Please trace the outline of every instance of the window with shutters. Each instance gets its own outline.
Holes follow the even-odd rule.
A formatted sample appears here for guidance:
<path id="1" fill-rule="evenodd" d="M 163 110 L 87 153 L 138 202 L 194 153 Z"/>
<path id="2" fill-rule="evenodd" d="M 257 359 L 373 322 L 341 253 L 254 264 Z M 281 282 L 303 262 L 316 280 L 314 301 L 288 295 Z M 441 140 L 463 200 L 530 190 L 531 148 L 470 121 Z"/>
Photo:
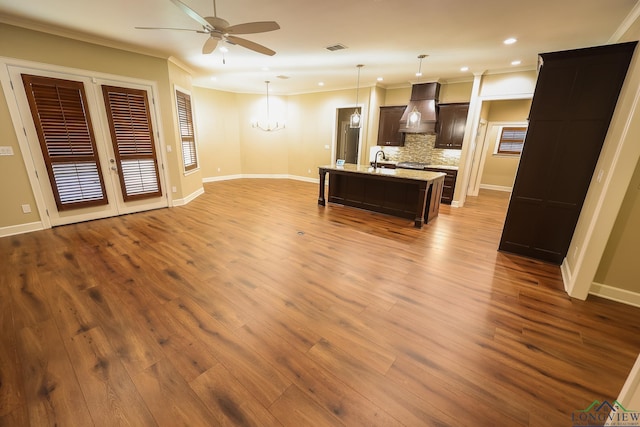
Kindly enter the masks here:
<path id="1" fill-rule="evenodd" d="M 50 181 L 58 211 L 108 204 L 105 188 L 89 113 L 83 83 L 73 81 L 23 74 L 22 78 Z"/>
<path id="2" fill-rule="evenodd" d="M 521 154 L 526 134 L 527 126 L 509 127 L 506 126 L 501 129 L 496 146 L 495 154 L 517 155 Z"/>
<path id="3" fill-rule="evenodd" d="M 177 106 L 178 118 L 178 122 L 180 134 L 184 168 L 186 172 L 197 169 L 198 165 L 197 154 L 197 150 L 194 131 L 192 105 L 190 95 L 177 90 L 176 91 Z"/>
<path id="4" fill-rule="evenodd" d="M 103 85 L 102 87 L 116 163 L 119 171 L 119 178 L 123 194 L 123 199 L 127 201 L 158 197 L 162 195 L 152 126 L 147 95 L 146 91 L 142 90 L 109 86 Z"/>

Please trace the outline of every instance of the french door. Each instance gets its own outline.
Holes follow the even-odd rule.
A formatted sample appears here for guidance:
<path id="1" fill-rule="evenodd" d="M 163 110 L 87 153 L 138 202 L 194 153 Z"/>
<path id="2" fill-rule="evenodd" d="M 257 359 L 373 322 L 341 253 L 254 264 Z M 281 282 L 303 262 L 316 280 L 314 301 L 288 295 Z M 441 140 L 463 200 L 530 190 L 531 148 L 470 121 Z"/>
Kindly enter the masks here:
<path id="1" fill-rule="evenodd" d="M 169 206 L 164 176 L 161 172 L 155 115 L 151 107 L 152 87 L 134 83 L 92 78 L 84 76 L 15 67 L 10 67 L 9 72 L 22 122 L 28 142 L 31 159 L 36 172 L 49 223 L 55 226 Z"/>

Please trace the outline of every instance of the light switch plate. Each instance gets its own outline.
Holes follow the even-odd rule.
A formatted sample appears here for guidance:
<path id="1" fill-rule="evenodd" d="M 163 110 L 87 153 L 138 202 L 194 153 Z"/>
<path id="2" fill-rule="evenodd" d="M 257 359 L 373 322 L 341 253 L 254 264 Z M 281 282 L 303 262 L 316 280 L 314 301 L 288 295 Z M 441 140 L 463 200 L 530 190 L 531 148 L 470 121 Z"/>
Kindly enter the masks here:
<path id="1" fill-rule="evenodd" d="M 10 156 L 14 155 L 13 148 L 10 146 L 0 146 L 0 156 Z"/>

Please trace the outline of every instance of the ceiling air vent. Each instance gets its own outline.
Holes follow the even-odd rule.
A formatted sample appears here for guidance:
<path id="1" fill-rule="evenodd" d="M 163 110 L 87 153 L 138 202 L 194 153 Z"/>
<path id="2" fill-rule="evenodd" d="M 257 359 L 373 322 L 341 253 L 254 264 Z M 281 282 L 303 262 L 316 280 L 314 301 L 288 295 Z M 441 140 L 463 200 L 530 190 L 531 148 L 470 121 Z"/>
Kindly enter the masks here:
<path id="1" fill-rule="evenodd" d="M 339 43 L 329 46 L 327 46 L 326 49 L 330 51 L 334 51 L 343 50 L 347 48 L 345 45 Z"/>

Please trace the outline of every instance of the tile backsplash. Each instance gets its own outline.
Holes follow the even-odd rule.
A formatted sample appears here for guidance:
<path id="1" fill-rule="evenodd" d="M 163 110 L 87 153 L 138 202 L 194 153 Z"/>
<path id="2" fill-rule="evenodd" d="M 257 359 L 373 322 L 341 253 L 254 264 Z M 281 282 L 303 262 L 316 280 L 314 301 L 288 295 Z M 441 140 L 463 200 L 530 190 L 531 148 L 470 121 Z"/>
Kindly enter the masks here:
<path id="1" fill-rule="evenodd" d="M 371 150 L 371 161 L 376 152 L 382 149 L 389 160 L 400 162 L 406 161 L 419 162 L 436 165 L 458 166 L 461 154 L 461 150 L 445 149 L 434 148 L 436 137 L 435 135 L 419 134 L 405 134 L 405 145 L 402 147 L 373 147 Z"/>

